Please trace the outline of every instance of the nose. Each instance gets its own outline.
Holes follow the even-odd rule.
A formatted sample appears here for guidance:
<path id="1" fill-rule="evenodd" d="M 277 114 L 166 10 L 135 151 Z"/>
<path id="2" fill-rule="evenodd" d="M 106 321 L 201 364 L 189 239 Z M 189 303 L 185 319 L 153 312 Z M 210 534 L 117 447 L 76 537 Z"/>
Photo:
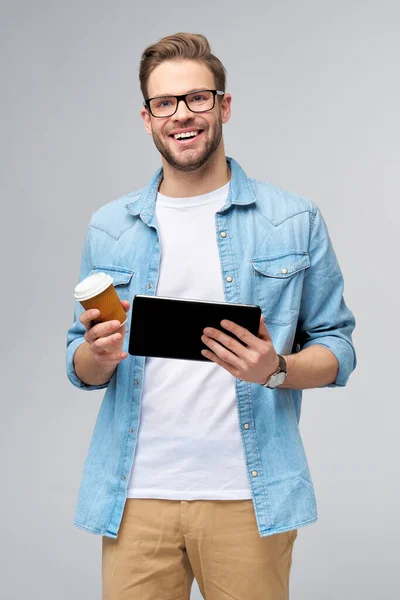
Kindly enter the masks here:
<path id="1" fill-rule="evenodd" d="M 177 120 L 186 120 L 192 116 L 193 114 L 188 108 L 186 104 L 183 99 L 178 100 L 178 105 L 176 113 L 172 116 Z"/>

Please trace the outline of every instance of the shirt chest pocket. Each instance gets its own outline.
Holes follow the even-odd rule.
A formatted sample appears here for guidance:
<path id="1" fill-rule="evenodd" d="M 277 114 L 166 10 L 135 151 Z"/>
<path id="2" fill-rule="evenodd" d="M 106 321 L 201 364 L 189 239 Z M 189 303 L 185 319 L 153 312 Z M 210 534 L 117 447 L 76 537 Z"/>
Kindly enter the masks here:
<path id="1" fill-rule="evenodd" d="M 288 251 L 283 254 L 273 256 L 253 258 L 250 262 L 253 266 L 257 298 L 262 310 L 266 324 L 277 325 L 288 325 L 297 319 L 300 308 L 305 270 L 310 266 L 309 253 L 299 251 Z"/>
<path id="2" fill-rule="evenodd" d="M 121 300 L 129 300 L 129 293 L 130 283 L 134 273 L 133 271 L 123 268 L 124 267 L 113 266 L 95 265 L 90 272 L 90 275 L 101 272 L 105 273 L 113 278 L 113 284 L 120 299 Z"/>

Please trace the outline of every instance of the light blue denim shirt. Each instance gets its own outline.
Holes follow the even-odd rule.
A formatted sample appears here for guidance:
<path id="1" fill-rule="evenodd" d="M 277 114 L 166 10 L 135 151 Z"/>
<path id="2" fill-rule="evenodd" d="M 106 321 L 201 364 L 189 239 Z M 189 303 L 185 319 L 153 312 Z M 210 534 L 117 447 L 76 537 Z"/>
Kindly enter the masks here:
<path id="1" fill-rule="evenodd" d="M 227 202 L 215 215 L 215 233 L 219 251 L 221 274 L 226 302 L 260 305 L 276 351 L 284 356 L 315 344 L 326 346 L 337 357 L 339 365 L 337 380 L 328 387 L 344 386 L 356 365 L 356 357 L 352 341 L 355 320 L 343 297 L 343 277 L 323 218 L 317 206 L 312 202 L 267 183 L 249 179 L 235 160 L 226 157 L 232 171 Z M 298 426 L 301 411 L 302 391 L 291 389 L 267 389 L 260 385 L 235 379 L 237 407 L 248 476 L 259 534 L 263 537 L 304 526 L 318 520 L 313 486 Z M 85 330 L 79 320 L 83 308 L 76 302 L 74 321 L 67 333 L 67 374 L 72 383 L 83 390 L 106 389 L 98 415 L 84 468 L 74 524 L 87 531 L 113 538 L 117 537 L 123 513 L 139 430 L 145 358 L 130 356 L 120 363 L 109 383 L 101 386 L 87 386 L 76 375 L 73 364 L 74 353 L 83 342 Z M 119 296 L 132 302 L 135 294 L 156 295 L 161 253 L 155 211 L 156 196 L 163 174 L 160 168 L 147 187 L 106 204 L 93 214 L 85 240 L 79 280 L 99 271 L 111 274 Z M 122 349 L 127 352 L 128 334 Z"/>

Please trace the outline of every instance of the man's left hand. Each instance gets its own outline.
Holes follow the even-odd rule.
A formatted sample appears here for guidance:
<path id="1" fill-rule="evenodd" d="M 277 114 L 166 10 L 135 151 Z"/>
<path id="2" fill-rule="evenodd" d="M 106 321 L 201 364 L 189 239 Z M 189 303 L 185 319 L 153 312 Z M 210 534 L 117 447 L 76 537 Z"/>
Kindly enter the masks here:
<path id="1" fill-rule="evenodd" d="M 244 342 L 246 346 L 235 340 L 232 336 L 214 328 L 204 328 L 204 334 L 201 338 L 204 344 L 208 346 L 211 350 L 202 350 L 203 355 L 222 367 L 237 378 L 248 382 L 265 384 L 270 375 L 279 368 L 279 358 L 273 346 L 271 337 L 261 315 L 258 338 L 246 329 L 231 321 L 225 320 L 221 321 L 222 327 Z"/>

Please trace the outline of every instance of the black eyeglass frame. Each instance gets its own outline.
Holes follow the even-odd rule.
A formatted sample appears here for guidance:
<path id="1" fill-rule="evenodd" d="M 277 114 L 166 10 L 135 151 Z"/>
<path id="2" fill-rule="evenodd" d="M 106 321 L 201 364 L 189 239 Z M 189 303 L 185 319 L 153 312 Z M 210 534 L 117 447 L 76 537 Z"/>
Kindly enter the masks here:
<path id="1" fill-rule="evenodd" d="M 215 100 L 216 96 L 221 96 L 225 95 L 225 92 L 218 90 L 207 90 L 203 89 L 201 90 L 195 90 L 186 94 L 181 95 L 177 95 L 167 94 L 145 99 L 143 104 L 149 111 L 151 115 L 155 118 L 168 118 L 172 116 L 177 112 L 180 100 L 183 100 L 190 111 L 196 114 L 197 113 L 208 112 L 212 110 L 215 106 Z M 213 93 L 213 104 L 211 108 L 205 110 L 199 111 L 195 111 L 190 108 L 187 101 L 187 96 L 189 96 L 201 92 L 209 92 Z M 150 107 L 150 102 L 158 98 L 165 98 L 174 98 L 177 100 L 176 107 L 173 113 L 166 115 L 154 115 Z"/>

